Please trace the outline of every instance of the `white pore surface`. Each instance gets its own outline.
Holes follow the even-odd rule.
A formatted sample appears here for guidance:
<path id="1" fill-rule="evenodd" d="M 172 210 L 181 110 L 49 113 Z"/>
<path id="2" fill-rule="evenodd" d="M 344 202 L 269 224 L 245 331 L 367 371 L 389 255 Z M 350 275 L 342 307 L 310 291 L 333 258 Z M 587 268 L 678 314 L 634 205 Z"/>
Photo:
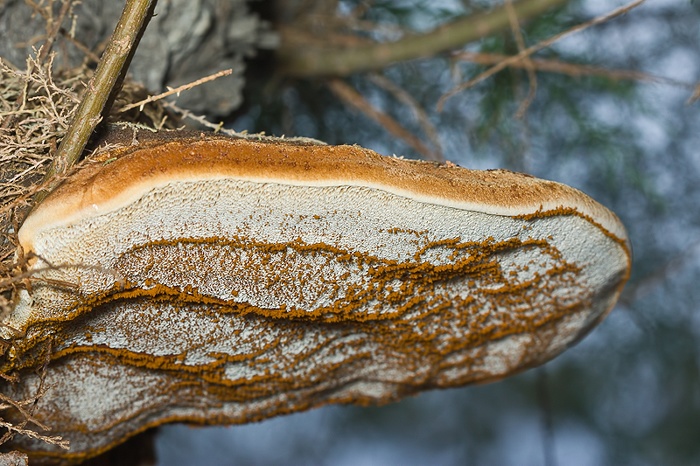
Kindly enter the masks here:
<path id="1" fill-rule="evenodd" d="M 41 400 L 62 417 L 89 430 L 68 435 L 76 449 L 89 449 L 159 419 L 208 419 L 216 415 L 232 423 L 339 400 L 389 400 L 399 395 L 395 387 L 448 386 L 503 376 L 525 365 L 545 361 L 570 345 L 612 306 L 629 261 L 624 248 L 598 227 L 578 215 L 560 215 L 526 220 L 420 202 L 366 187 L 306 187 L 223 180 L 172 184 L 155 189 L 128 207 L 66 226 L 36 232 L 33 250 L 56 267 L 39 274 L 45 278 L 77 285 L 73 287 L 37 286 L 22 295 L 10 325 L 28 332 L 28 341 L 53 328 L 39 324 L 83 313 L 63 327 L 53 351 L 79 351 L 47 371 L 46 383 L 56 387 Z M 411 294 L 394 301 L 389 297 L 425 277 L 406 274 L 379 281 L 389 264 L 417 267 L 417 274 L 433 273 L 436 282 L 424 281 L 418 305 L 410 306 Z M 504 278 L 500 282 L 484 271 L 470 275 L 445 275 L 456 263 L 482 260 L 480 246 Z M 146 296 L 102 302 L 100 296 L 131 289 L 154 290 L 173 289 L 178 300 L 190 295 L 193 302 L 160 300 Z M 111 362 L 108 354 L 144 356 L 153 361 L 152 368 Z M 494 253 L 488 246 L 509 241 L 540 240 L 542 247 L 515 247 Z M 475 332 L 488 336 L 490 328 L 508 331 L 490 341 L 465 346 Z M 546 335 L 534 333 L 539 317 L 556 316 Z M 347 301 L 368 290 L 374 293 L 358 308 Z M 339 321 L 344 325 L 328 325 L 304 319 L 304 314 Z M 230 387 L 223 399 L 209 386 Z M 355 325 L 362 319 L 374 320 L 372 325 Z M 272 320 L 262 311 L 278 311 Z M 156 367 L 168 363 L 169 373 Z"/>
<path id="2" fill-rule="evenodd" d="M 367 188 L 349 187 L 303 187 L 220 180 L 195 183 L 175 183 L 156 189 L 126 208 L 71 225 L 37 233 L 34 245 L 35 251 L 55 265 L 79 264 L 84 270 L 67 269 L 51 272 L 52 277 L 80 283 L 81 294 L 86 295 L 111 288 L 123 277 L 138 283 L 142 270 L 121 270 L 117 265 L 121 257 L 134 248 L 156 242 L 192 238 L 237 238 L 244 242 L 270 244 L 297 242 L 308 245 L 323 243 L 348 252 L 358 251 L 385 260 L 405 261 L 411 259 L 421 247 L 439 239 L 457 239 L 462 242 L 481 241 L 490 238 L 497 242 L 509 239 L 544 239 L 561 252 L 565 261 L 582 267 L 581 284 L 592 289 L 604 287 L 626 267 L 627 259 L 622 248 L 608 237 L 595 225 L 577 216 L 556 216 L 530 221 L 423 203 Z M 162 269 L 163 279 L 182 288 L 190 285 L 200 293 L 269 308 L 291 305 L 299 307 L 327 305 L 339 296 L 324 296 L 308 289 L 307 296 L 286 296 L 282 293 L 269 294 L 259 288 L 260 280 L 255 283 L 244 276 L 236 276 L 234 285 L 211 275 L 205 280 L 201 273 L 188 274 Z M 299 262 L 299 269 L 287 276 L 289 280 L 317 279 L 324 283 L 337 283 L 348 270 L 319 257 L 295 257 L 284 252 L 273 257 L 272 261 L 285 262 L 284 269 L 271 267 L 269 273 L 290 270 L 287 264 L 290 258 Z M 25 292 L 12 320 L 21 327 L 30 311 L 43 313 L 64 312 L 65 305 L 42 302 L 40 307 L 29 305 L 29 297 Z M 529 263 L 526 271 L 518 261 L 531 262 L 531 257 L 522 256 L 513 259 L 521 279 L 546 271 L 548 264 Z M 451 251 L 435 248 L 421 257 L 437 264 L 449 263 Z M 361 270 L 351 270 L 350 282 L 360 283 Z M 237 262 L 247 260 L 245 249 L 235 252 Z M 256 266 L 258 259 L 252 258 L 250 266 Z"/>

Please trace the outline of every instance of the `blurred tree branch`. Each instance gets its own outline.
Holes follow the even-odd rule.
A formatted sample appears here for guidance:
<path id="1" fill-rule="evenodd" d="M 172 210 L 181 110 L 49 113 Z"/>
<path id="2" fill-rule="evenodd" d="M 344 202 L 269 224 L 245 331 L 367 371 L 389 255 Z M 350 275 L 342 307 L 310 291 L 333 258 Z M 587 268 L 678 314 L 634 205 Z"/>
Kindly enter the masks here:
<path id="1" fill-rule="evenodd" d="M 448 99 L 461 92 L 475 85 L 517 62 L 522 61 L 533 54 L 550 46 L 565 37 L 589 28 L 606 22 L 621 15 L 625 14 L 645 2 L 647 0 L 634 0 L 634 1 L 600 16 L 598 16 L 589 21 L 577 25 L 525 49 L 521 50 L 517 55 L 513 55 L 491 67 L 468 81 L 458 85 L 444 95 L 439 99 L 437 107 L 438 111 L 442 111 L 445 103 Z"/>
<path id="2" fill-rule="evenodd" d="M 377 122 L 390 133 L 402 139 L 424 157 L 428 160 L 443 162 L 445 161 L 439 149 L 433 150 L 424 144 L 421 139 L 413 134 L 389 115 L 376 109 L 358 92 L 345 82 L 339 79 L 331 79 L 326 83 L 332 92 L 348 105 L 360 111 L 370 118 Z"/>
<path id="3" fill-rule="evenodd" d="M 653 75 L 642 71 L 621 69 L 614 69 L 600 66 L 568 62 L 555 59 L 536 59 L 529 60 L 537 72 L 546 72 L 566 75 L 577 78 L 587 76 L 601 77 L 613 80 L 624 80 L 664 84 L 689 90 L 693 90 L 699 85 L 667 77 Z M 513 61 L 511 55 L 465 51 L 460 51 L 450 55 L 455 61 L 466 61 L 482 65 L 496 65 L 504 61 L 508 61 L 508 67 L 517 68 L 526 68 L 527 64 L 521 61 Z"/>
<path id="4" fill-rule="evenodd" d="M 322 76 L 343 76 L 356 72 L 381 69 L 395 62 L 431 56 L 449 50 L 478 39 L 510 28 L 508 9 L 503 5 L 490 11 L 463 17 L 423 34 L 410 35 L 394 42 L 384 43 L 371 42 L 354 45 L 350 47 L 330 46 L 328 38 L 312 36 L 290 25 L 281 28 L 282 39 L 278 54 L 284 74 L 301 77 Z M 511 4 L 516 16 L 523 22 L 556 6 L 564 4 L 568 0 L 521 0 Z"/>

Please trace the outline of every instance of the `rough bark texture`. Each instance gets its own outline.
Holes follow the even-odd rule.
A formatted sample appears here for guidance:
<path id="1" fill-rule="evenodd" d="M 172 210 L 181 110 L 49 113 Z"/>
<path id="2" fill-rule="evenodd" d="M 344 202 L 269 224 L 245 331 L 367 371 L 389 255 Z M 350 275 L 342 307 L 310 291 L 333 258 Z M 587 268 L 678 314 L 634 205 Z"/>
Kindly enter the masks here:
<path id="1" fill-rule="evenodd" d="M 174 87 L 197 79 L 222 69 L 233 68 L 233 74 L 182 94 L 178 99 L 178 105 L 196 112 L 225 116 L 241 105 L 245 66 L 244 57 L 254 55 L 256 48 L 275 46 L 275 36 L 257 16 L 250 11 L 245 0 L 231 0 L 223 2 L 215 0 L 160 0 L 130 68 L 131 75 L 153 92 L 160 92 L 167 86 Z M 0 56 L 17 66 L 22 67 L 33 45 L 37 46 L 42 43 L 41 36 L 45 30 L 46 20 L 20 0 L 9 0 L 0 5 L 0 35 L 4 38 L 0 45 Z M 99 0 L 85 0 L 73 9 L 76 39 L 93 50 L 109 37 L 124 6 L 124 1 L 110 2 Z M 66 67 L 65 56 L 69 57 L 70 67 L 85 59 L 85 55 L 67 40 L 61 40 L 54 47 L 62 52 L 58 64 Z M 66 32 L 72 28 L 71 17 L 62 24 Z"/>

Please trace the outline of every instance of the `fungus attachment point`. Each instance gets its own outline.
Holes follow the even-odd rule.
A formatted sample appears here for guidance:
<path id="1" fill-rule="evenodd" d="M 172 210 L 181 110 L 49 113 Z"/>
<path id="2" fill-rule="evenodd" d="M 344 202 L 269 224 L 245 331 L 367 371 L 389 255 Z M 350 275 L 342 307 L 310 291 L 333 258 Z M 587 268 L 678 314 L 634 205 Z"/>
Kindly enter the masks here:
<path id="1" fill-rule="evenodd" d="M 32 288 L 24 290 L 7 324 L 23 333 L 2 361 L 4 371 L 20 371 L 22 383 L 3 386 L 3 391 L 20 400 L 36 392 L 40 379 L 35 370 L 49 360 L 43 386 L 48 387 L 36 410 L 36 417 L 72 443 L 68 453 L 28 439 L 18 443 L 35 458 L 78 460 L 95 455 L 152 426 L 178 421 L 206 424 L 243 423 L 332 403 L 382 403 L 424 390 L 498 379 L 547 361 L 578 340 L 611 310 L 630 271 L 630 252 L 625 230 L 615 215 L 580 192 L 560 184 L 506 171 L 472 171 L 456 167 L 380 156 L 357 146 L 317 146 L 201 137 L 158 140 L 102 155 L 112 162 L 87 164 L 54 192 L 27 218 L 18 235 L 25 254 L 34 254 Z"/>

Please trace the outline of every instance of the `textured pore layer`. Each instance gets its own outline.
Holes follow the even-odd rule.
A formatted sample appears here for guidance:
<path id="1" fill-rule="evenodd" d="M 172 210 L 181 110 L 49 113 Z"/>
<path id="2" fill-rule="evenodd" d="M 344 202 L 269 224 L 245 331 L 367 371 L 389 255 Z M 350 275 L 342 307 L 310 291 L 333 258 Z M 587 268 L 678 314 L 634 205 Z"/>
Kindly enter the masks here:
<path id="1" fill-rule="evenodd" d="M 579 192 L 565 186 L 508 172 L 480 172 L 388 158 L 354 147 L 309 147 L 210 139 L 177 141 L 112 154 L 118 161 L 86 167 L 45 201 L 26 222 L 19 234 L 25 253 L 34 253 L 32 288 L 24 291 L 8 323 L 23 335 L 3 360 L 4 370 L 23 370 L 22 383 L 3 388 L 20 399 L 40 385 L 34 370 L 50 359 L 44 383 L 52 387 L 38 404 L 38 418 L 72 441 L 68 454 L 34 442 L 20 444 L 37 458 L 81 459 L 96 454 L 147 428 L 167 422 L 240 423 L 335 402 L 370 403 L 391 401 L 419 390 L 493 380 L 549 360 L 577 340 L 611 309 L 629 272 L 630 258 L 624 229 L 614 215 Z"/>

